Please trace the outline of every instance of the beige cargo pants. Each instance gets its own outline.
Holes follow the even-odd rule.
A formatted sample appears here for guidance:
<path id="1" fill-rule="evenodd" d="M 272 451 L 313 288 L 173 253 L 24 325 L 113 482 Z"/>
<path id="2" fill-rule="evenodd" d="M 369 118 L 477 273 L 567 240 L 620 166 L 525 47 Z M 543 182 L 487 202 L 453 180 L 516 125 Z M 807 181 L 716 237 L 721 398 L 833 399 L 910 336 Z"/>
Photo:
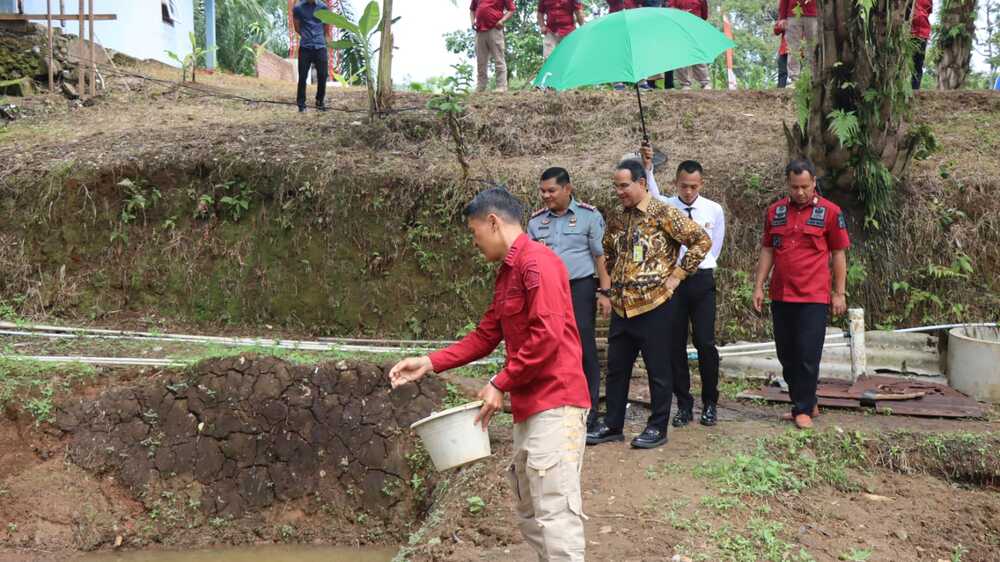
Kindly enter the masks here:
<path id="1" fill-rule="evenodd" d="M 543 60 L 548 58 L 557 46 L 560 44 L 564 37 L 553 33 L 545 33 L 543 36 Z"/>
<path id="2" fill-rule="evenodd" d="M 692 66 L 680 68 L 674 70 L 675 85 L 685 89 L 690 89 L 692 82 L 692 78 L 700 84 L 703 89 L 710 89 L 711 85 L 708 64 L 698 64 Z"/>
<path id="3" fill-rule="evenodd" d="M 519 525 L 526 542 L 536 551 L 540 562 L 584 562 L 585 544 L 580 477 L 585 446 L 587 409 L 564 406 L 535 414 L 524 421 L 514 425 L 514 456 L 508 471 L 508 478 L 513 490 Z"/>
<path id="4" fill-rule="evenodd" d="M 507 91 L 508 84 L 507 79 L 507 68 L 505 54 L 505 38 L 503 28 L 498 27 L 487 31 L 476 32 L 476 41 L 475 46 L 477 66 L 477 92 L 485 92 L 488 85 L 488 69 L 490 58 L 494 62 L 496 85 L 496 91 L 501 92 Z"/>
<path id="5" fill-rule="evenodd" d="M 787 28 L 785 34 L 789 52 L 788 65 L 788 83 L 792 85 L 801 73 L 804 66 L 808 66 L 812 72 L 814 54 L 817 40 L 818 28 L 818 18 L 797 16 L 787 19 Z"/>

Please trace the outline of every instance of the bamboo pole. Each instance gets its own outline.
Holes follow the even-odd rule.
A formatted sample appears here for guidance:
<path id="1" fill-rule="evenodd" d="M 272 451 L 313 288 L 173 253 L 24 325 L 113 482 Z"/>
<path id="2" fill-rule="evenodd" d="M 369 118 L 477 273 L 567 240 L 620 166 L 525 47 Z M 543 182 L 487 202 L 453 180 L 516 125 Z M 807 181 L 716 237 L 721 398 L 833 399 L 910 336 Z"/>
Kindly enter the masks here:
<path id="1" fill-rule="evenodd" d="M 97 95 L 97 79 L 96 56 L 95 44 L 94 23 L 94 0 L 88 0 L 89 14 L 90 60 L 91 93 L 92 97 Z"/>
<path id="2" fill-rule="evenodd" d="M 78 23 L 79 21 L 79 51 L 76 53 L 78 58 L 78 91 L 80 96 L 85 95 L 85 74 L 86 72 L 83 59 L 85 29 L 84 22 L 84 0 L 79 0 Z"/>
<path id="3" fill-rule="evenodd" d="M 46 0 L 47 8 L 47 22 L 48 44 L 48 89 L 50 94 L 53 94 L 54 79 L 53 62 L 54 64 L 53 45 L 52 10 L 51 0 Z"/>

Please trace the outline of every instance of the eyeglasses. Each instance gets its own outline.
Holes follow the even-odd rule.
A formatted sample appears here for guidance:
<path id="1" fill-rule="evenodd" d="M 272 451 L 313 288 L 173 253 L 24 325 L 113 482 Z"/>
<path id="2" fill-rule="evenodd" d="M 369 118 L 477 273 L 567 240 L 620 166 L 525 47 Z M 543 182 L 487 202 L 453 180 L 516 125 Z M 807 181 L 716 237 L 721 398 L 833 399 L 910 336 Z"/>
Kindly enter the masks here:
<path id="1" fill-rule="evenodd" d="M 629 182 L 627 183 L 612 183 L 611 186 L 613 189 L 621 191 L 627 189 L 631 186 L 632 186 L 634 182 Z"/>

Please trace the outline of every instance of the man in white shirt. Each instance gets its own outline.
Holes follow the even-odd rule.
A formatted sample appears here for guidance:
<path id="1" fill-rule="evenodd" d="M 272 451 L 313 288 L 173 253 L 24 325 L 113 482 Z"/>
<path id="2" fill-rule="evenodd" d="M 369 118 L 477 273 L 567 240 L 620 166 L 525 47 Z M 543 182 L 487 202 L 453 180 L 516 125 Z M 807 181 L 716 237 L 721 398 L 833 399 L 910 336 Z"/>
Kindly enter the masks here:
<path id="1" fill-rule="evenodd" d="M 690 374 L 686 352 L 689 321 L 693 329 L 693 341 L 698 354 L 699 370 L 702 382 L 702 408 L 700 424 L 713 427 L 717 422 L 719 356 L 714 339 L 716 309 L 714 271 L 722 248 L 725 231 L 724 209 L 719 204 L 701 195 L 703 184 L 703 169 L 697 161 L 688 160 L 679 164 L 674 183 L 678 195 L 668 198 L 661 196 L 654 179 L 648 182 L 649 190 L 653 195 L 683 211 L 706 230 L 712 240 L 711 249 L 699 266 L 698 272 L 684 280 L 675 292 L 675 323 L 670 333 L 675 356 L 673 389 L 677 399 L 678 410 L 671 424 L 675 427 L 687 426 L 693 419 L 693 398 L 690 392 Z M 652 150 L 644 147 L 640 151 L 647 170 L 652 170 Z M 682 247 L 680 257 L 684 255 L 686 249 Z"/>

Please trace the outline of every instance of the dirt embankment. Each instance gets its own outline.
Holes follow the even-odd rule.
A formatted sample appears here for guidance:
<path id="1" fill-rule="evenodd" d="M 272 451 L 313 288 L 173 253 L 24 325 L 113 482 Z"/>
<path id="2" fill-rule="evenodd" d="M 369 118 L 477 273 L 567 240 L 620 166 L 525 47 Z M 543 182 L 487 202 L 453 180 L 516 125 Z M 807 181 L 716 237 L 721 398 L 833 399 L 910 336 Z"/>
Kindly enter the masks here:
<path id="1" fill-rule="evenodd" d="M 426 455 L 411 440 L 408 425 L 435 409 L 444 397 L 443 386 L 435 380 L 389 392 L 384 369 L 369 363 L 342 361 L 314 366 L 289 364 L 275 358 L 243 357 L 205 362 L 189 372 L 162 373 L 106 388 L 63 403 L 46 434 L 0 421 L 0 433 L 8 436 L 10 450 L 0 458 L 1 521 L 13 523 L 4 530 L 3 546 L 84 549 L 121 544 L 134 547 L 155 543 L 182 545 L 218 542 L 304 541 L 318 538 L 340 544 L 398 544 L 422 517 L 434 479 Z"/>
<path id="2" fill-rule="evenodd" d="M 482 313 L 492 275 L 471 246 L 460 215 L 463 203 L 487 182 L 503 182 L 534 207 L 538 174 L 549 165 L 567 167 L 580 197 L 609 212 L 616 204 L 609 186 L 611 165 L 640 139 L 633 98 L 614 92 L 518 93 L 473 96 L 462 120 L 473 179 L 463 181 L 442 119 L 424 108 L 427 96 L 401 93 L 396 104 L 407 111 L 368 121 L 362 91 L 330 91 L 331 112 L 299 115 L 293 108 L 216 97 L 221 93 L 290 101 L 288 86 L 217 74 L 193 90 L 134 77 L 112 82 L 112 91 L 89 107 L 69 109 L 45 100 L 24 100 L 24 117 L 6 127 L 0 159 L 0 264 L 7 273 L 0 281 L 0 301 L 26 318 L 52 316 L 77 321 L 194 324 L 201 330 L 238 326 L 250 331 L 261 324 L 316 333 L 451 338 Z M 1000 98 L 988 92 L 923 92 L 914 99 L 914 120 L 930 125 L 942 148 L 915 163 L 894 197 L 899 219 L 854 242 L 850 254 L 849 303 L 865 307 L 870 326 L 899 326 L 996 317 L 1000 306 L 1000 209 L 996 195 L 1000 187 Z M 781 125 L 794 119 L 794 102 L 787 92 L 652 92 L 645 98 L 651 142 L 671 159 L 656 174 L 666 190 L 676 162 L 693 157 L 705 165 L 706 193 L 727 210 L 727 237 L 717 273 L 720 337 L 724 340 L 766 338 L 770 322 L 749 307 L 763 208 L 783 192 L 781 173 L 786 156 Z"/>

